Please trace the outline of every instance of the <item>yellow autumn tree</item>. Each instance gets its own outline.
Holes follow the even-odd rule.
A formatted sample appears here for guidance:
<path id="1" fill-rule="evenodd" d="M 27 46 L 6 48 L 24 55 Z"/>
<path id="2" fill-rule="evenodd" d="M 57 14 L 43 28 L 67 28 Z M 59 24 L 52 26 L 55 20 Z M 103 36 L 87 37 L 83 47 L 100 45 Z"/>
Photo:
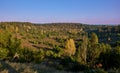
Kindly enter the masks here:
<path id="1" fill-rule="evenodd" d="M 75 44 L 73 39 L 69 39 L 66 41 L 65 48 L 65 55 L 69 56 L 74 55 L 76 51 Z"/>
<path id="2" fill-rule="evenodd" d="M 19 30 L 19 29 L 16 25 L 15 30 L 16 34 Z"/>
<path id="3" fill-rule="evenodd" d="M 92 45 L 97 44 L 98 44 L 98 37 L 96 33 L 92 33 L 91 35 L 91 39 L 90 40 L 91 44 L 94 44 Z"/>

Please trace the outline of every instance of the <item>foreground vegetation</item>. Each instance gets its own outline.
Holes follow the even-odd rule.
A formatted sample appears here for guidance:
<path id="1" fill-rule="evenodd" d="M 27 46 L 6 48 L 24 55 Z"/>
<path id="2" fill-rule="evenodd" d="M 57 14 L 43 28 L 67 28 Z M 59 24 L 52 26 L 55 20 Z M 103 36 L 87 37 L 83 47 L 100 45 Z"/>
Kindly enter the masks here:
<path id="1" fill-rule="evenodd" d="M 1 22 L 0 25 L 0 72 L 4 72 L 5 71 L 9 73 L 17 72 L 24 73 L 27 71 L 30 73 L 35 73 L 33 72 L 40 73 L 44 73 L 48 72 L 53 73 L 60 72 L 69 72 L 98 73 L 119 73 L 120 71 L 120 25 L 113 26 L 99 25 L 91 25 L 81 24 L 67 23 L 39 24 L 41 25 L 25 22 L 27 23 L 17 22 Z"/>

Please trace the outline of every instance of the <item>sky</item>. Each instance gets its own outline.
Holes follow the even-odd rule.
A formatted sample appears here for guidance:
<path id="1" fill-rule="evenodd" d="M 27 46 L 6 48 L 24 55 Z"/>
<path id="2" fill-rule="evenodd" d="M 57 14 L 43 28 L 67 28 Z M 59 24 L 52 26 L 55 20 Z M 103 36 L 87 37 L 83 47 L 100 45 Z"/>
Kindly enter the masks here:
<path id="1" fill-rule="evenodd" d="M 0 0 L 0 22 L 3 22 L 8 21 L 6 22 L 13 21 L 25 22 L 40 23 L 59 23 L 57 22 L 64 23 L 76 23 L 93 24 L 120 24 L 120 0 Z"/>

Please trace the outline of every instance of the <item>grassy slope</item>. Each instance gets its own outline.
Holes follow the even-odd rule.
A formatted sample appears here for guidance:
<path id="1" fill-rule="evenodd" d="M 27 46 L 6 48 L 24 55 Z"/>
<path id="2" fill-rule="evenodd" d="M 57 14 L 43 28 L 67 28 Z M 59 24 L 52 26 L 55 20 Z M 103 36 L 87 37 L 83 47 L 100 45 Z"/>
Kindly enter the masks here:
<path id="1" fill-rule="evenodd" d="M 0 28 L 3 28 L 3 32 L 4 30 L 8 30 L 12 32 L 12 34 L 16 36 L 20 39 L 21 39 L 22 43 L 22 47 L 26 47 L 36 50 L 43 48 L 41 49 L 52 49 L 54 45 L 59 45 L 60 47 L 61 43 L 65 43 L 63 40 L 69 38 L 73 38 L 74 40 L 81 39 L 83 34 L 85 34 L 86 31 L 90 37 L 90 35 L 92 32 L 96 32 L 99 38 L 100 43 L 101 42 L 108 43 L 115 43 L 115 42 L 120 40 L 120 36 L 118 35 L 120 32 L 120 26 L 118 27 L 119 26 L 114 26 L 98 25 L 90 25 L 75 23 L 60 23 L 44 24 L 39 24 L 41 25 L 37 24 L 25 23 L 17 22 L 2 22 L 4 23 L 0 23 Z M 110 38 L 111 41 L 108 42 L 108 38 Z M 62 41 L 64 42 L 60 42 Z"/>
<path id="2" fill-rule="evenodd" d="M 12 34 L 12 35 L 17 37 L 17 38 L 21 39 L 22 44 L 20 45 L 23 47 L 27 47 L 34 50 L 45 49 L 51 49 L 55 46 L 53 45 L 59 45 L 59 46 L 63 45 L 65 39 L 69 38 L 73 38 L 74 40 L 81 39 L 83 34 L 86 34 L 84 33 L 88 32 L 88 36 L 91 32 L 96 32 L 98 34 L 100 42 L 110 43 L 108 42 L 106 42 L 108 37 L 112 38 L 111 42 L 120 41 L 120 36 L 117 35 L 120 33 L 120 28 L 117 27 L 119 26 L 100 26 L 86 25 L 70 23 L 63 23 L 51 24 L 45 25 L 47 24 L 43 24 L 37 25 L 39 24 L 24 23 L 20 23 L 16 22 L 18 23 L 0 23 L 0 31 L 9 30 Z M 20 63 L 4 62 L 0 62 L 2 63 L 2 67 L 0 69 L 0 73 L 12 73 L 16 72 L 21 73 L 39 73 L 69 73 L 65 71 L 59 71 L 53 68 L 47 67 L 47 66 L 42 64 L 24 63 Z M 110 30 L 112 31 L 108 31 L 108 28 L 111 27 Z M 109 34 L 113 34 L 114 35 L 109 35 Z M 18 29 L 18 30 L 16 29 L 17 27 Z M 117 29 L 117 31 L 114 30 Z M 107 35 L 104 35 L 105 34 Z"/>
<path id="3" fill-rule="evenodd" d="M 5 62 L 1 61 L 0 64 L 0 73 L 72 73 L 74 72 L 70 72 L 61 70 L 57 70 L 54 68 L 48 67 L 45 65 L 41 63 L 41 64 L 27 63 L 20 63 L 6 62 L 8 61 Z M 81 73 L 83 72 L 79 72 L 77 73 Z"/>

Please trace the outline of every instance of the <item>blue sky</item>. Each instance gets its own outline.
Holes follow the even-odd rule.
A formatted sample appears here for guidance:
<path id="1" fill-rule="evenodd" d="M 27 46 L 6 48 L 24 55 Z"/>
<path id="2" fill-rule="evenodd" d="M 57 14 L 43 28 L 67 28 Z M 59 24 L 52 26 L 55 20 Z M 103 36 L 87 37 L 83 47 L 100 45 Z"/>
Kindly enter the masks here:
<path id="1" fill-rule="evenodd" d="M 0 0 L 0 22 L 9 21 L 17 21 L 26 22 L 41 23 L 45 23 L 66 22 L 78 23 L 95 24 L 119 24 L 120 22 L 120 0 Z"/>

